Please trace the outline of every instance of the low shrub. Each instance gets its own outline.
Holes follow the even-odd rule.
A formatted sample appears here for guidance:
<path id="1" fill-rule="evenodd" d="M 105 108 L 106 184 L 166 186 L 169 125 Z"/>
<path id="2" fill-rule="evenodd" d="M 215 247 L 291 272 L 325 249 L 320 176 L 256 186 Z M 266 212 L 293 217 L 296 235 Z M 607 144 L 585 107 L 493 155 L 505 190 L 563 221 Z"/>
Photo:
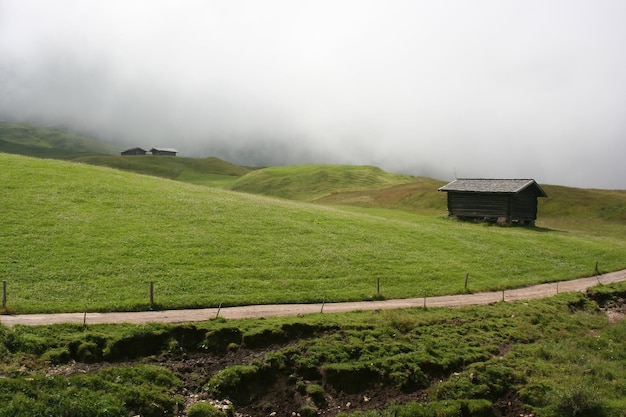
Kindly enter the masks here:
<path id="1" fill-rule="evenodd" d="M 93 363 L 98 361 L 102 358 L 101 350 L 95 342 L 87 341 L 79 344 L 76 350 L 76 357 L 79 361 L 87 363 Z"/>
<path id="2" fill-rule="evenodd" d="M 68 347 L 60 347 L 58 348 L 53 348 L 48 350 L 43 354 L 41 356 L 41 360 L 49 362 L 55 365 L 66 363 L 71 359 L 71 356 Z"/>
<path id="3" fill-rule="evenodd" d="M 317 415 L 317 411 L 315 408 L 308 405 L 305 405 L 299 408 L 299 415 L 302 417 L 316 417 Z"/>
<path id="4" fill-rule="evenodd" d="M 211 404 L 207 402 L 197 402 L 190 406 L 187 412 L 187 417 L 226 417 L 227 415 L 215 407 Z"/>
<path id="5" fill-rule="evenodd" d="M 221 355 L 228 353 L 229 346 L 241 344 L 243 338 L 241 330 L 236 327 L 225 326 L 220 328 L 213 329 L 208 331 L 204 340 L 197 346 L 202 350 Z"/>
<path id="6" fill-rule="evenodd" d="M 268 389 L 273 377 L 271 369 L 258 364 L 253 365 L 234 365 L 226 368 L 211 377 L 205 388 L 208 392 L 216 397 L 228 399 L 234 403 L 244 405 L 248 403 L 253 395 L 259 392 L 263 392 Z"/>
<path id="7" fill-rule="evenodd" d="M 306 388 L 306 393 L 317 407 L 323 407 L 327 402 L 325 397 L 325 393 L 323 387 L 317 384 L 309 384 Z"/>

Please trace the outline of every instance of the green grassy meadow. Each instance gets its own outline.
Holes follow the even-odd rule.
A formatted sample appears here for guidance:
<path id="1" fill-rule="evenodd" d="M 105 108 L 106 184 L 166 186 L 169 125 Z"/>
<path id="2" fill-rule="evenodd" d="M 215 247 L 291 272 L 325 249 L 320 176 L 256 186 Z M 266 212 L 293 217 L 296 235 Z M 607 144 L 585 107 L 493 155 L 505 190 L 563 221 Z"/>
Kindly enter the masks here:
<path id="1" fill-rule="evenodd" d="M 199 185 L 214 186 L 224 186 L 229 184 L 251 171 L 251 169 L 235 165 L 215 157 L 201 158 L 187 158 L 183 157 L 143 155 L 137 156 L 105 155 L 92 155 L 76 158 L 72 161 L 112 168 L 142 174 L 166 178 Z"/>
<path id="2" fill-rule="evenodd" d="M 550 197 L 540 200 L 538 227 L 502 227 L 453 221 L 446 216 L 446 195 L 436 191 L 444 181 L 391 174 L 373 167 L 311 165 L 248 169 L 214 158 L 127 157 L 95 154 L 93 143 L 63 132 L 26 125 L 0 123 L 0 279 L 7 281 L 7 313 L 79 311 L 143 310 L 149 308 L 149 282 L 154 282 L 156 308 L 359 300 L 431 296 L 464 292 L 465 273 L 470 273 L 469 291 L 495 290 L 592 275 L 597 264 L 602 272 L 626 268 L 626 192 L 541 185 Z M 213 319 L 195 324 L 0 326 L 0 416 L 93 416 L 232 415 L 233 411 L 253 415 L 284 415 L 354 417 L 487 416 L 514 415 L 623 417 L 626 409 L 626 322 L 623 318 L 626 283 L 597 286 L 585 293 L 560 294 L 547 299 L 454 309 L 424 308 L 240 320 Z M 230 399 L 231 411 L 221 412 L 199 398 Z M 367 395 L 376 403 L 364 404 Z M 57 159 L 38 159 L 17 154 Z"/>
<path id="3" fill-rule="evenodd" d="M 379 168 L 370 166 L 326 165 L 297 165 L 293 166 L 270 167 L 253 171 L 233 182 L 228 188 L 232 190 L 302 201 L 313 201 L 333 193 L 361 190 L 380 189 L 409 182 L 414 178 L 408 175 L 392 174 L 385 172 Z"/>
<path id="4" fill-rule="evenodd" d="M 398 298 L 430 296 L 463 292 L 465 274 L 470 273 L 470 291 L 496 290 L 591 275 L 597 262 L 602 272 L 625 268 L 626 240 L 624 234 L 598 235 L 577 230 L 557 230 L 546 227 L 530 228 L 506 228 L 457 222 L 429 209 L 421 214 L 387 208 L 349 208 L 286 200 L 198 185 L 89 165 L 0 154 L 3 203 L 0 209 L 1 251 L 0 273 L 8 286 L 7 310 L 17 312 L 138 310 L 149 308 L 148 285 L 153 281 L 157 308 L 202 307 L 224 305 L 362 300 L 378 297 L 376 283 L 380 279 L 381 297 Z M 611 223 L 623 228 L 618 220 Z"/>

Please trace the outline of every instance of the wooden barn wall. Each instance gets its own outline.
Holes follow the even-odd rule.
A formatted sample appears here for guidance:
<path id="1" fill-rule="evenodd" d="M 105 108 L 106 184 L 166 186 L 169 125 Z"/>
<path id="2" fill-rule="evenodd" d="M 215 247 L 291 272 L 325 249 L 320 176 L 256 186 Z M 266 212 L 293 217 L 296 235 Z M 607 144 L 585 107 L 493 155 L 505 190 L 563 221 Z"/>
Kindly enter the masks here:
<path id="1" fill-rule="evenodd" d="M 517 194 L 476 193 L 468 192 L 448 192 L 448 210 L 449 214 L 454 216 L 484 218 L 509 217 L 512 219 L 535 220 L 537 212 L 537 198 L 534 192 L 530 190 L 525 190 Z"/>
<path id="2" fill-rule="evenodd" d="M 495 217 L 506 216 L 509 204 L 509 200 L 507 194 L 485 194 L 475 193 L 453 192 L 448 192 L 448 210 L 451 215 L 466 217 Z"/>
<path id="3" fill-rule="evenodd" d="M 512 218 L 536 220 L 537 214 L 537 196 L 531 190 L 527 189 L 513 196 L 511 203 L 511 216 Z"/>

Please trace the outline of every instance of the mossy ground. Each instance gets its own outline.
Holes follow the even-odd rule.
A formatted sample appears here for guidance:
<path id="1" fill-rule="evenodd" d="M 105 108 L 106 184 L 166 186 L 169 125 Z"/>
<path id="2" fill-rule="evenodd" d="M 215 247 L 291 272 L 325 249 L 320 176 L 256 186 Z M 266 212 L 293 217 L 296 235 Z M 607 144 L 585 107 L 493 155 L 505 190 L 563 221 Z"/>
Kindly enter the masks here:
<path id="1" fill-rule="evenodd" d="M 300 410 L 333 416 L 344 413 L 372 417 L 398 415 L 409 416 L 453 415 L 516 416 L 533 413 L 550 416 L 576 415 L 621 416 L 626 408 L 626 352 L 625 348 L 626 332 L 626 283 L 597 287 L 586 293 L 561 294 L 549 299 L 456 309 L 428 308 L 334 314 L 317 314 L 301 317 L 235 320 L 216 319 L 193 325 L 67 325 L 3 328 L 1 334 L 0 396 L 10 415 L 44 415 L 54 410 L 55 415 L 68 415 L 63 407 L 76 406 L 85 415 L 119 415 L 151 406 L 173 413 L 198 400 L 231 400 L 234 411 L 251 415 L 287 415 Z M 34 410 L 41 410 L 41 414 L 26 414 L 14 399 L 25 391 Z M 54 395 L 77 399 L 73 402 L 53 402 Z M 112 398 L 128 398 L 123 405 Z M 120 410 L 110 414 L 100 413 L 104 410 Z"/>

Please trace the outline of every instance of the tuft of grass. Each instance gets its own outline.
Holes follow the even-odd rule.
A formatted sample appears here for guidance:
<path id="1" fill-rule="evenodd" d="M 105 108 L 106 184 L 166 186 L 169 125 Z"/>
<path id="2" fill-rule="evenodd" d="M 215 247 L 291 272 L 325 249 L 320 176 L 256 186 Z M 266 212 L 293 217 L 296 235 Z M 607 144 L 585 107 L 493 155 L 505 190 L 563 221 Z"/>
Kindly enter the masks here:
<path id="1" fill-rule="evenodd" d="M 207 402 L 202 401 L 193 404 L 189 408 L 186 415 L 189 417 L 226 417 L 226 413 L 219 410 L 211 404 Z"/>
<path id="2" fill-rule="evenodd" d="M 324 407 L 327 403 L 325 396 L 325 392 L 323 387 L 318 384 L 308 384 L 306 387 L 306 395 L 310 397 L 314 404 L 318 407 Z"/>

